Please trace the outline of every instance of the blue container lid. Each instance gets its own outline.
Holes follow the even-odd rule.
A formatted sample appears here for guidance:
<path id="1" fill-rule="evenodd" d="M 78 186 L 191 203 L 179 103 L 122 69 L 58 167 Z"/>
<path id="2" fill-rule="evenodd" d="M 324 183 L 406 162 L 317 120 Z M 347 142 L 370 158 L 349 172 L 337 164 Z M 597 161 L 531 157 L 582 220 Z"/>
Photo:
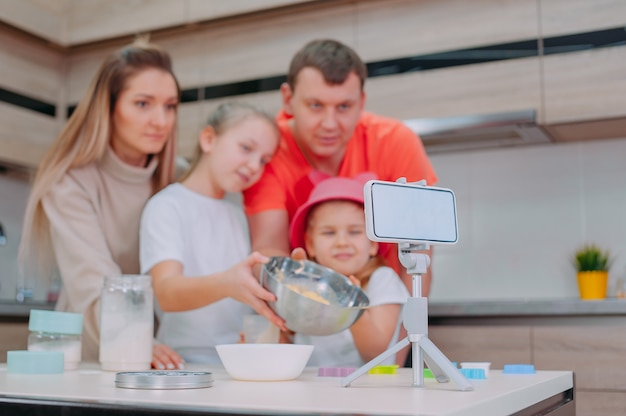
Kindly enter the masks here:
<path id="1" fill-rule="evenodd" d="M 460 371 L 462 375 L 469 379 L 485 379 L 487 378 L 484 369 L 474 368 L 463 368 L 458 371 Z"/>
<path id="2" fill-rule="evenodd" d="M 505 364 L 503 367 L 503 374 L 535 374 L 535 369 L 534 365 L 530 364 Z"/>
<path id="3" fill-rule="evenodd" d="M 76 313 L 53 311 L 32 309 L 30 312 L 29 323 L 29 331 L 65 334 L 78 335 L 82 333 L 83 318 L 82 314 Z"/>
<path id="4" fill-rule="evenodd" d="M 61 351 L 34 351 L 21 350 L 17 351 L 7 351 L 7 372 L 18 374 L 56 374 L 64 372 L 64 353 Z"/>

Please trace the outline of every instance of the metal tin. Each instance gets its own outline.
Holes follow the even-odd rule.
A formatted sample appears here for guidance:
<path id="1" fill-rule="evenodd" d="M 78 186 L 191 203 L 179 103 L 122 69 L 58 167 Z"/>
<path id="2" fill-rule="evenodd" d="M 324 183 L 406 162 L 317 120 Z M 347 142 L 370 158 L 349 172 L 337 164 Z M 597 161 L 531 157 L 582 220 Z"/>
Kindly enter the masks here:
<path id="1" fill-rule="evenodd" d="M 213 383 L 213 378 L 212 373 L 208 372 L 188 371 L 159 371 L 125 372 L 117 372 L 115 380 L 116 387 L 122 388 L 141 389 L 185 389 L 204 388 L 211 387 Z"/>

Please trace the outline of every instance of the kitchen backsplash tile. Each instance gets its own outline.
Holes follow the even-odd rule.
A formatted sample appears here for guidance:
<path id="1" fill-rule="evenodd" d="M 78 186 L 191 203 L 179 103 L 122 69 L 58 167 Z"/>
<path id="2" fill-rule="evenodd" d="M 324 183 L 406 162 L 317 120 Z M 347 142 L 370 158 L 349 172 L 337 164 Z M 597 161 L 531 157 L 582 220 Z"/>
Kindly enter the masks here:
<path id="1" fill-rule="evenodd" d="M 440 178 L 439 186 L 453 188 L 457 197 L 459 228 L 459 244 L 450 247 L 436 246 L 433 258 L 434 279 L 431 294 L 433 300 L 459 300 L 578 297 L 576 281 L 570 258 L 575 248 L 587 242 L 594 242 L 610 249 L 615 255 L 615 262 L 611 271 L 611 283 L 622 277 L 626 258 L 626 221 L 621 220 L 626 208 L 626 167 L 619 159 L 626 151 L 626 139 L 592 142 L 502 149 L 451 155 L 443 154 L 430 157 Z"/>

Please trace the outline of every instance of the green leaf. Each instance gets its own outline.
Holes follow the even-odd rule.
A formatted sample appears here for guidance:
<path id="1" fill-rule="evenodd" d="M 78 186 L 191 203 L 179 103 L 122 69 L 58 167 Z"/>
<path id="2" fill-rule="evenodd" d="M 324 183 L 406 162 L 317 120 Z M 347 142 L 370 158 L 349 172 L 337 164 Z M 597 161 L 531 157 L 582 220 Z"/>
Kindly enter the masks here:
<path id="1" fill-rule="evenodd" d="M 610 252 L 607 250 L 603 250 L 594 244 L 587 244 L 575 252 L 574 259 L 574 266 L 579 271 L 609 271 L 611 260 Z"/>

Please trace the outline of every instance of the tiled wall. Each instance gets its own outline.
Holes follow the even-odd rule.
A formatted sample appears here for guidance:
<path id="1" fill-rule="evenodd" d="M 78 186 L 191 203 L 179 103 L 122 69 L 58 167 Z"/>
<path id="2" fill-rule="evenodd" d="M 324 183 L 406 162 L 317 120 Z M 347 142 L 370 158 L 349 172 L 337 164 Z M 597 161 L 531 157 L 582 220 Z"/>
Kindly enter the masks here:
<path id="1" fill-rule="evenodd" d="M 616 257 L 610 275 L 611 283 L 626 276 L 626 166 L 622 161 L 626 148 L 626 135 L 624 139 L 571 144 L 543 145 L 530 147 L 432 156 L 432 160 L 440 178 L 439 185 L 453 189 L 457 196 L 459 229 L 459 242 L 453 246 L 437 246 L 434 250 L 432 299 L 443 300 L 466 299 L 503 299 L 548 298 L 578 296 L 575 273 L 571 260 L 574 250 L 583 244 L 592 242 L 611 250 Z"/>

